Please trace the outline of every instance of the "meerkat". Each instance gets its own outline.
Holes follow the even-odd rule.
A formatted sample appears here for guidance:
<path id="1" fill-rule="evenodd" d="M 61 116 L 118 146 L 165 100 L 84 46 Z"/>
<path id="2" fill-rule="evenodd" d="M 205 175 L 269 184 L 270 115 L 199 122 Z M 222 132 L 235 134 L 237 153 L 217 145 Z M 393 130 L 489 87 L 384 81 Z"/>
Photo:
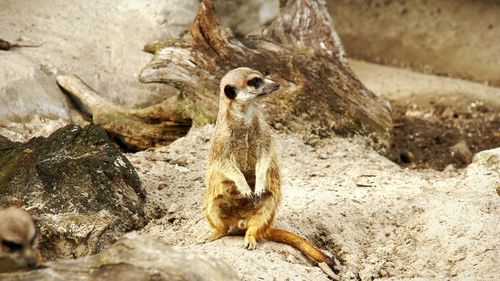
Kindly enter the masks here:
<path id="1" fill-rule="evenodd" d="M 28 212 L 16 207 L 11 207 L 4 209 L 0 209 L 0 272 L 4 272 L 16 270 L 24 268 L 35 268 L 40 258 L 40 254 L 36 245 L 37 235 L 35 225 L 31 216 Z"/>
<path id="2" fill-rule="evenodd" d="M 243 67 L 229 71 L 220 81 L 219 107 L 217 119 L 208 156 L 206 179 L 206 191 L 204 200 L 205 214 L 207 220 L 213 231 L 204 241 L 209 242 L 223 237 L 231 233 L 244 233 L 244 247 L 248 249 L 256 249 L 258 239 L 266 239 L 276 242 L 288 244 L 302 252 L 321 265 L 326 264 L 333 268 L 335 261 L 314 247 L 304 239 L 290 232 L 272 227 L 276 212 L 281 200 L 281 180 L 277 154 L 269 126 L 265 120 L 260 107 L 264 98 L 279 89 L 279 84 L 265 77 L 258 71 Z"/>

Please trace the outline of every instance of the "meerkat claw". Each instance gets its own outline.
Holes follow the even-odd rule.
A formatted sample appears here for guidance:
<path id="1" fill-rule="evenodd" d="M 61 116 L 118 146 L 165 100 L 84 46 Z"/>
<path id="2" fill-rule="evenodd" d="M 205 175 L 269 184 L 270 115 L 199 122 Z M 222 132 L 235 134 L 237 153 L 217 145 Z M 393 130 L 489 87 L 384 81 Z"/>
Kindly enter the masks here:
<path id="1" fill-rule="evenodd" d="M 260 201 L 262 196 L 261 195 L 260 193 L 256 194 L 255 194 L 253 198 L 253 204 L 254 206 L 258 205 Z"/>
<path id="2" fill-rule="evenodd" d="M 247 200 L 248 199 L 251 203 L 252 202 L 255 200 L 255 194 L 251 192 L 243 194 Z"/>
<path id="3" fill-rule="evenodd" d="M 244 248 L 245 248 L 249 250 L 253 250 L 256 249 L 257 243 L 255 237 L 251 236 L 247 236 L 245 237 L 245 241 Z"/>

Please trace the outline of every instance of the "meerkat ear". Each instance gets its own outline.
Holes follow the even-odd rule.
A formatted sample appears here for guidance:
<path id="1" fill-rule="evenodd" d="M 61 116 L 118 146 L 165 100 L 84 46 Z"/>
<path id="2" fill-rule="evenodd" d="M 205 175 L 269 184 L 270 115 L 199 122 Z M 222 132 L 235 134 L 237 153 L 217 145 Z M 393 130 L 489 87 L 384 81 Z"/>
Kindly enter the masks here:
<path id="1" fill-rule="evenodd" d="M 227 98 L 232 99 L 234 99 L 236 96 L 236 92 L 235 88 L 229 85 L 226 85 L 224 88 L 224 92 Z"/>

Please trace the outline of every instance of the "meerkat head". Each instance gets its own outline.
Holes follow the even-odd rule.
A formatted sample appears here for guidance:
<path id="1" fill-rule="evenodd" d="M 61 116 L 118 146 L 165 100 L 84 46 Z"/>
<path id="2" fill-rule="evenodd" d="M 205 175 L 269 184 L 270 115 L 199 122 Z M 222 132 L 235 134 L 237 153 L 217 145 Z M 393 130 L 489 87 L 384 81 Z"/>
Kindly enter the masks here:
<path id="1" fill-rule="evenodd" d="M 10 271 L 21 268 L 34 268 L 37 264 L 38 255 L 39 255 L 36 245 L 37 234 L 34 222 L 30 214 L 22 209 L 14 207 L 10 207 L 5 209 L 0 209 L 0 272 Z"/>
<path id="2" fill-rule="evenodd" d="M 279 89 L 279 84 L 271 80 L 266 78 L 258 71 L 244 67 L 240 67 L 230 71 L 221 79 L 220 88 L 220 98 L 229 102 L 233 102 L 244 105 L 260 99 Z"/>

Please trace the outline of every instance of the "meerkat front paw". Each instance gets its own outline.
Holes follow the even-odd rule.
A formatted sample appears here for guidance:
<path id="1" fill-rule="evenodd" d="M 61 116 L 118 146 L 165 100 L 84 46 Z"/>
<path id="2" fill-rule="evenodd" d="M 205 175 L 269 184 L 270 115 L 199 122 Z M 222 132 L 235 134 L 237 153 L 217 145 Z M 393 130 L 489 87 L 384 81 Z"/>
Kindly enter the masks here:
<path id="1" fill-rule="evenodd" d="M 255 237 L 250 235 L 246 235 L 244 239 L 244 248 L 251 250 L 252 250 L 256 249 L 257 245 L 257 242 Z"/>
<path id="2" fill-rule="evenodd" d="M 256 189 L 256 191 L 253 198 L 253 204 L 254 206 L 258 205 L 262 197 L 263 191 L 257 191 Z"/>
<path id="3" fill-rule="evenodd" d="M 245 192 L 241 194 L 249 200 L 252 201 L 254 200 L 255 195 L 251 190 L 247 190 L 249 191 L 245 191 Z"/>
<path id="4" fill-rule="evenodd" d="M 253 204 L 256 205 L 259 203 L 261 199 L 263 194 L 266 192 L 264 184 L 257 184 L 255 188 L 255 190 L 253 199 Z"/>
<path id="5" fill-rule="evenodd" d="M 242 195 L 248 199 L 248 200 L 253 201 L 254 199 L 254 194 L 251 189 L 249 185 L 247 184 L 245 185 L 241 185 L 237 187 L 237 188 L 241 195 Z"/>

